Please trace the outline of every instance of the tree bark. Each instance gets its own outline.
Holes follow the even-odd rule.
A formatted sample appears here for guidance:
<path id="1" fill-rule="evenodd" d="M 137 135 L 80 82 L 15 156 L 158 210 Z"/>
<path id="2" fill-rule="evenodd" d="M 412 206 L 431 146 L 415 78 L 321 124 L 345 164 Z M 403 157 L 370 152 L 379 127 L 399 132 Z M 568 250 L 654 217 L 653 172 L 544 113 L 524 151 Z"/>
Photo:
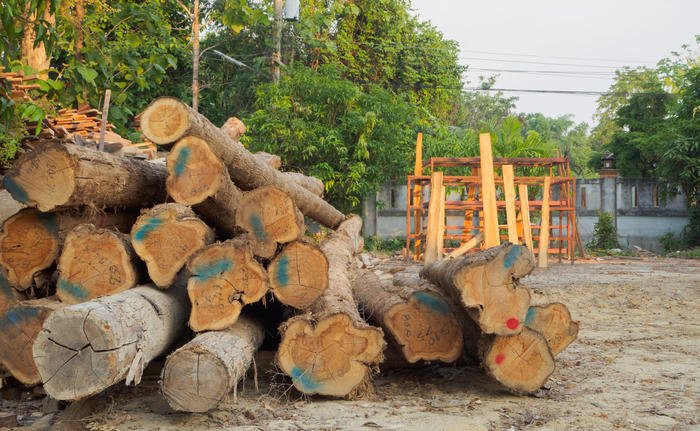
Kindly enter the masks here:
<path id="1" fill-rule="evenodd" d="M 42 211 L 48 211 L 63 207 L 88 206 L 95 208 L 143 208 L 166 200 L 165 192 L 166 170 L 164 166 L 137 159 L 122 157 L 70 144 L 49 143 L 20 157 L 4 177 L 4 186 L 12 195 L 14 199 L 29 206 L 35 206 Z"/>
<path id="2" fill-rule="evenodd" d="M 353 292 L 358 304 L 371 321 L 381 326 L 395 346 L 410 364 L 421 360 L 430 361 L 454 362 L 460 357 L 463 346 L 462 330 L 448 299 L 434 286 L 427 282 L 398 285 L 393 282 L 394 276 L 386 273 L 363 270 L 353 282 Z"/>
<path id="3" fill-rule="evenodd" d="M 329 286 L 328 271 L 329 265 L 325 254 L 316 246 L 308 241 L 300 240 L 286 244 L 278 254 L 273 258 L 268 267 L 268 273 L 270 277 L 270 287 L 275 297 L 284 304 L 300 310 L 305 310 L 320 297 Z"/>
<path id="4" fill-rule="evenodd" d="M 360 233 L 362 221 L 358 216 L 352 216 L 324 241 L 321 247 L 329 262 L 329 288 L 311 305 L 309 313 L 291 318 L 280 327 L 282 338 L 277 355 L 277 361 L 282 371 L 291 377 L 295 387 L 303 393 L 328 395 L 354 398 L 366 395 L 372 388 L 369 379 L 372 367 L 381 362 L 385 345 L 382 330 L 367 324 L 360 316 L 352 295 L 349 270 L 354 261 L 354 254 L 363 247 Z"/>
<path id="5" fill-rule="evenodd" d="M 528 289 L 519 286 L 517 280 L 531 272 L 534 267 L 534 257 L 531 251 L 523 246 L 506 243 L 499 246 L 453 259 L 444 259 L 427 264 L 421 273 L 423 277 L 440 286 L 456 300 L 464 306 L 469 314 L 486 334 L 511 335 L 519 334 L 523 327 L 526 314 L 530 304 L 530 293 Z"/>
<path id="6" fill-rule="evenodd" d="M 266 164 L 270 166 L 274 169 L 278 170 L 281 168 L 282 164 L 281 158 L 277 155 L 272 154 L 265 152 L 260 151 L 253 153 L 253 156 L 261 162 Z M 229 136 L 233 138 L 233 137 L 229 132 Z M 234 139 L 234 141 L 238 141 L 238 139 Z"/>
<path id="7" fill-rule="evenodd" d="M 168 194 L 178 203 L 189 205 L 222 235 L 230 238 L 243 231 L 236 225 L 235 215 L 244 193 L 233 184 L 224 165 L 211 151 L 205 141 L 193 136 L 188 136 L 179 140 L 169 153 L 166 159 L 168 175 L 166 183 Z"/>
<path id="8" fill-rule="evenodd" d="M 0 265 L 6 269 L 9 283 L 15 288 L 20 291 L 28 289 L 33 283 L 34 277 L 37 273 L 50 267 L 58 257 L 64 240 L 69 231 L 79 224 L 91 223 L 100 228 L 107 228 L 117 231 L 128 232 L 136 219 L 136 214 L 131 212 L 111 213 L 101 213 L 89 210 L 76 212 L 67 210 L 63 211 L 44 213 L 40 212 L 33 208 L 26 208 L 4 221 L 0 238 Z"/>
<path id="9" fill-rule="evenodd" d="M 154 358 L 167 352 L 183 334 L 189 312 L 189 306 L 183 286 L 179 285 L 164 292 L 149 286 L 141 286 L 110 296 L 63 308 L 54 313 L 47 319 L 34 344 L 33 355 L 47 394 L 58 400 L 76 400 L 96 394 L 126 378 L 127 384 L 140 382 L 143 369 Z"/>
<path id="10" fill-rule="evenodd" d="M 144 211 L 134 224 L 131 231 L 131 240 L 135 251 L 146 264 L 150 279 L 160 288 L 168 288 L 175 280 L 179 271 L 183 268 L 187 261 L 195 252 L 214 241 L 214 231 L 199 219 L 189 207 L 176 203 L 160 204 Z"/>
<path id="11" fill-rule="evenodd" d="M 117 293 L 135 287 L 139 280 L 139 273 L 138 268 L 139 260 L 132 246 L 128 235 L 106 229 L 97 228 L 91 224 L 84 224 L 76 227 L 66 237 L 58 264 L 59 275 L 56 290 L 57 297 L 64 303 L 73 304 L 84 302 L 104 296 Z"/>
<path id="12" fill-rule="evenodd" d="M 525 321 L 525 325 L 544 336 L 554 356 L 558 355 L 562 351 L 577 338 L 579 327 L 579 322 L 572 320 L 571 315 L 567 307 L 561 303 L 556 302 L 550 304 L 534 306 L 529 308 Z"/>
<path id="13" fill-rule="evenodd" d="M 234 325 L 224 330 L 208 332 L 198 335 L 187 344 L 168 356 L 163 370 L 161 382 L 161 391 L 168 403 L 174 410 L 190 412 L 205 412 L 215 409 L 231 392 L 236 390 L 238 383 L 243 379 L 253 360 L 255 352 L 261 345 L 264 338 L 264 327 L 256 320 L 242 315 Z"/>
<path id="14" fill-rule="evenodd" d="M 236 322 L 243 306 L 261 300 L 268 291 L 268 277 L 264 267 L 254 260 L 250 242 L 243 239 L 237 238 L 205 247 L 194 254 L 187 265 L 190 276 L 187 289 L 192 307 L 189 322 L 190 328 L 196 332 L 225 329 Z"/>
<path id="15" fill-rule="evenodd" d="M 222 161 L 229 171 L 230 176 L 239 187 L 249 190 L 268 185 L 275 186 L 288 193 L 300 210 L 307 216 L 330 228 L 336 228 L 344 218 L 343 214 L 322 199 L 287 178 L 281 173 L 259 160 L 239 143 L 232 140 L 223 132 L 204 117 L 198 114 L 177 99 L 162 97 L 151 103 L 142 114 L 141 125 L 143 133 L 153 142 L 159 144 L 170 144 L 187 135 L 197 136 L 206 141 L 214 153 Z"/>
<path id="16" fill-rule="evenodd" d="M 32 346 L 46 319 L 56 310 L 61 308 L 62 304 L 54 298 L 39 299 L 24 301 L 15 304 L 0 314 L 0 363 L 19 381 L 28 386 L 35 385 L 41 383 L 40 376 L 32 356 Z"/>

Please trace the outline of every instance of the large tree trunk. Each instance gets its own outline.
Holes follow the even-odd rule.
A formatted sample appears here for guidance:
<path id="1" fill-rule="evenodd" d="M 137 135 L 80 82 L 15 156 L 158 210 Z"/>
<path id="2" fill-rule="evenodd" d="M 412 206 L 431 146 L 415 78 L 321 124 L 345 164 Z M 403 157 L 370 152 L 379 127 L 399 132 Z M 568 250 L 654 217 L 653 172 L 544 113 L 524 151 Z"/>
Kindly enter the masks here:
<path id="1" fill-rule="evenodd" d="M 235 215 L 236 224 L 248 233 L 249 238 L 253 239 L 253 251 L 256 256 L 265 259 L 270 259 L 275 255 L 279 244 L 284 244 L 298 239 L 303 236 L 305 229 L 303 217 L 288 194 L 280 189 L 270 186 L 264 186 L 245 193 L 239 204 L 239 208 Z"/>
<path id="2" fill-rule="evenodd" d="M 167 288 L 174 282 L 178 273 L 195 252 L 214 241 L 214 232 L 203 222 L 199 219 L 189 207 L 175 203 L 156 205 L 152 209 L 144 211 L 134 224 L 131 231 L 131 240 L 135 251 L 146 264 L 150 278 L 159 288 Z"/>
<path id="3" fill-rule="evenodd" d="M 25 22 L 23 26 L 24 31 L 20 46 L 22 62 L 42 74 L 39 75 L 44 78 L 47 76 L 47 70 L 50 66 L 50 58 L 47 53 L 44 42 L 40 42 L 36 44 L 36 34 L 35 30 L 36 24 L 40 17 L 37 16 L 36 12 L 29 14 L 30 3 L 27 1 L 25 12 L 22 17 Z M 55 16 L 51 14 L 48 6 L 44 12 L 42 19 L 52 26 L 55 24 Z"/>
<path id="4" fill-rule="evenodd" d="M 89 206 L 100 209 L 105 208 L 141 208 L 165 201 L 167 195 L 165 191 L 166 171 L 165 166 L 141 160 L 118 156 L 74 145 L 53 143 L 43 145 L 31 152 L 25 154 L 18 159 L 4 177 L 4 186 L 12 195 L 14 199 L 30 206 L 35 206 L 42 211 L 48 211 L 61 207 Z"/>
<path id="5" fill-rule="evenodd" d="M 220 330 L 228 327 L 236 322 L 243 306 L 261 300 L 268 290 L 268 277 L 264 267 L 254 260 L 250 243 L 242 239 L 235 239 L 220 243 L 216 243 L 200 250 L 192 256 L 187 265 L 190 276 L 187 289 L 192 306 L 189 322 L 190 327 L 196 332 L 208 330 Z"/>
<path id="6" fill-rule="evenodd" d="M 0 265 L 6 269 L 10 284 L 18 290 L 25 290 L 31 286 L 37 273 L 48 268 L 54 263 L 58 256 L 64 240 L 69 231 L 79 224 L 91 223 L 100 228 L 107 228 L 123 232 L 128 232 L 136 219 L 136 214 L 131 212 L 115 213 L 101 213 L 94 211 L 82 211 L 78 212 L 66 211 L 43 213 L 31 208 L 26 208 L 3 222 L 3 230 L 0 236 Z"/>
<path id="7" fill-rule="evenodd" d="M 189 306 L 184 287 L 178 285 L 164 292 L 149 286 L 141 286 L 110 296 L 63 308 L 52 314 L 46 321 L 34 344 L 33 355 L 47 394 L 59 400 L 76 400 L 96 394 L 124 379 L 128 383 L 139 383 L 143 369 L 152 359 L 167 352 L 183 334 L 189 312 Z"/>
<path id="8" fill-rule="evenodd" d="M 432 361 L 454 362 L 459 358 L 463 347 L 462 330 L 448 299 L 434 286 L 427 282 L 395 285 L 392 274 L 363 270 L 353 283 L 353 291 L 355 299 L 373 323 L 380 325 L 409 363 L 414 363 L 421 360 Z"/>
<path id="9" fill-rule="evenodd" d="M 170 144 L 187 135 L 197 136 L 205 140 L 213 151 L 227 167 L 232 178 L 240 188 L 249 190 L 268 185 L 277 187 L 290 195 L 297 207 L 306 215 L 331 229 L 337 227 L 344 218 L 343 214 L 319 197 L 286 178 L 283 174 L 259 160 L 239 143 L 232 140 L 221 130 L 183 103 L 176 99 L 163 97 L 151 103 L 142 114 L 141 121 L 142 130 L 148 139 L 159 144 Z"/>
<path id="10" fill-rule="evenodd" d="M 322 295 L 329 285 L 328 272 L 328 261 L 324 253 L 316 245 L 304 240 L 299 240 L 285 245 L 269 264 L 268 271 L 270 278 L 270 288 L 277 299 L 284 304 L 300 310 L 305 310 Z"/>
<path id="11" fill-rule="evenodd" d="M 329 262 L 329 286 L 318 300 L 311 305 L 309 313 L 291 318 L 280 327 L 282 338 L 277 355 L 277 361 L 282 371 L 291 377 L 295 387 L 303 393 L 356 397 L 365 395 L 371 388 L 369 379 L 372 367 L 380 362 L 385 345 L 382 330 L 369 325 L 360 317 L 351 291 L 349 270 L 354 261 L 354 255 L 362 246 L 361 228 L 362 220 L 357 216 L 353 216 L 341 224 L 339 228 L 324 241 L 321 247 Z"/>
<path id="12" fill-rule="evenodd" d="M 126 290 L 136 286 L 139 280 L 138 258 L 132 247 L 129 235 L 109 230 L 97 228 L 91 224 L 84 224 L 76 227 L 66 237 L 61 255 L 58 261 L 59 276 L 56 291 L 57 295 L 61 301 L 70 304 L 74 304 L 87 301 Z"/>
<path id="13" fill-rule="evenodd" d="M 243 194 L 240 189 L 233 184 L 224 165 L 211 151 L 206 143 L 202 139 L 192 136 L 188 136 L 179 140 L 166 157 L 167 163 L 168 178 L 166 183 L 168 194 L 178 203 L 189 205 L 222 235 L 230 238 L 243 231 L 235 224 L 235 215 Z"/>
<path id="14" fill-rule="evenodd" d="M 216 408 L 233 390 L 235 398 L 235 390 L 239 382 L 243 379 L 253 360 L 255 352 L 261 345 L 264 338 L 264 327 L 256 320 L 242 315 L 233 326 L 224 330 L 208 332 L 198 335 L 187 344 L 168 356 L 163 370 L 161 382 L 161 391 L 170 406 L 175 410 L 190 412 L 205 412 Z"/>
<path id="15" fill-rule="evenodd" d="M 24 301 L 15 304 L 0 314 L 0 362 L 17 380 L 26 385 L 35 385 L 41 382 L 40 376 L 32 356 L 32 347 L 36 338 L 48 316 L 56 310 L 61 308 L 62 304 L 54 298 L 39 299 Z"/>
<path id="16" fill-rule="evenodd" d="M 517 280 L 531 272 L 534 267 L 534 257 L 531 251 L 523 246 L 506 243 L 499 246 L 453 259 L 449 258 L 433 262 L 425 266 L 422 272 L 422 276 L 441 287 L 465 307 L 469 314 L 486 334 L 511 335 L 519 334 L 523 327 L 526 314 L 530 304 L 530 291 L 518 285 Z"/>
<path id="17" fill-rule="evenodd" d="M 576 339 L 579 331 L 579 322 L 572 320 L 571 315 L 567 307 L 561 303 L 556 302 L 550 304 L 534 306 L 530 307 L 526 316 L 525 325 L 533 330 L 538 332 L 544 336 L 551 350 L 553 355 L 557 355 Z"/>

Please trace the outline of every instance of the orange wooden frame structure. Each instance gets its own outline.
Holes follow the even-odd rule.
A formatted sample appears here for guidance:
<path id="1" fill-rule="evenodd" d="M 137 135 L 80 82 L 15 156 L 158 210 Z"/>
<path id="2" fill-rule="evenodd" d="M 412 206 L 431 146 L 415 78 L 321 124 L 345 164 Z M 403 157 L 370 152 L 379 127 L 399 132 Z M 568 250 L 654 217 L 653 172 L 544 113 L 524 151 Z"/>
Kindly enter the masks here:
<path id="1" fill-rule="evenodd" d="M 441 252 L 447 252 L 455 247 L 466 243 L 484 230 L 484 210 L 482 177 L 479 173 L 481 157 L 452 158 L 434 157 L 422 163 L 422 175 L 408 175 L 408 184 L 406 222 L 406 249 L 416 261 L 422 258 L 428 227 L 427 219 L 429 203 L 431 176 L 425 174 L 427 169 L 431 173 L 443 170 L 442 184 L 448 190 L 444 203 L 445 215 L 451 218 L 462 215 L 463 223 L 459 225 L 442 223 L 444 241 Z M 569 159 L 562 157 L 550 158 L 494 158 L 493 162 L 499 237 L 505 240 L 509 239 L 508 224 L 504 224 L 506 217 L 506 206 L 504 180 L 502 170 L 503 165 L 513 165 L 515 188 L 522 192 L 529 189 L 526 215 L 531 221 L 541 218 L 543 207 L 542 197 L 546 177 L 550 177 L 549 226 L 549 239 L 546 248 L 548 255 L 557 255 L 559 262 L 567 258 L 573 263 L 577 237 L 575 202 L 575 178 L 571 175 Z M 540 223 L 531 223 L 529 228 L 522 225 L 522 209 L 520 196 L 515 202 L 518 209 L 518 235 L 521 243 L 525 241 L 524 231 L 530 234 L 534 242 L 533 253 L 539 254 Z M 511 225 L 510 239 L 513 234 Z"/>

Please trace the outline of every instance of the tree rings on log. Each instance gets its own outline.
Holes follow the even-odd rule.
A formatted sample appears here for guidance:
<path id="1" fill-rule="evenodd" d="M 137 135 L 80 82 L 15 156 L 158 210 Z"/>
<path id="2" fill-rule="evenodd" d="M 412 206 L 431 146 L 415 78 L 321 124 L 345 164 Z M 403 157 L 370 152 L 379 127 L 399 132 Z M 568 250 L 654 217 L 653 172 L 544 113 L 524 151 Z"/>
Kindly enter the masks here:
<path id="1" fill-rule="evenodd" d="M 37 149 L 20 157 L 4 177 L 4 186 L 12 195 L 14 199 L 29 206 L 34 206 L 44 212 L 60 207 L 90 206 L 94 208 L 136 208 L 147 207 L 166 199 L 165 187 L 166 171 L 163 166 L 145 161 L 106 153 L 70 144 L 43 144 Z"/>
<path id="2" fill-rule="evenodd" d="M 143 212 L 134 225 L 131 231 L 131 239 L 134 249 L 141 259 L 146 262 L 150 278 L 159 288 L 167 288 L 175 281 L 177 274 L 191 256 L 201 248 L 213 242 L 214 238 L 214 233 L 206 224 L 199 219 L 189 207 L 174 203 L 158 205 Z"/>
<path id="3" fill-rule="evenodd" d="M 138 259 L 133 249 L 128 235 L 105 229 L 99 229 L 91 224 L 84 224 L 76 227 L 66 237 L 61 255 L 58 262 L 59 277 L 56 289 L 56 294 L 63 303 L 74 304 L 87 301 L 100 297 L 120 292 L 134 287 L 139 280 L 137 268 Z"/>
<path id="4" fill-rule="evenodd" d="M 191 258 L 187 265 L 190 275 L 187 288 L 192 307 L 189 325 L 195 332 L 225 329 L 236 322 L 243 306 L 261 300 L 268 290 L 268 277 L 266 271 L 253 257 L 249 242 L 237 239 L 216 243 L 200 250 Z"/>
<path id="5" fill-rule="evenodd" d="M 253 251 L 255 255 L 265 259 L 270 259 L 276 254 L 277 245 L 293 241 L 300 238 L 304 233 L 303 217 L 294 204 L 292 200 L 284 191 L 272 186 L 264 186 L 245 193 L 239 204 L 239 208 L 236 214 L 236 224 L 246 231 L 253 242 Z"/>
<path id="6" fill-rule="evenodd" d="M 301 310 L 307 309 L 328 287 L 328 260 L 322 251 L 316 246 L 306 241 L 295 241 L 285 245 L 279 253 L 273 258 L 268 267 L 268 272 L 270 279 L 270 287 L 276 298 L 285 304 Z"/>
<path id="7" fill-rule="evenodd" d="M 541 334 L 545 337 L 553 355 L 557 355 L 576 339 L 579 331 L 579 322 L 572 320 L 571 315 L 568 309 L 564 304 L 556 302 L 550 304 L 530 307 L 526 316 L 525 325 Z"/>

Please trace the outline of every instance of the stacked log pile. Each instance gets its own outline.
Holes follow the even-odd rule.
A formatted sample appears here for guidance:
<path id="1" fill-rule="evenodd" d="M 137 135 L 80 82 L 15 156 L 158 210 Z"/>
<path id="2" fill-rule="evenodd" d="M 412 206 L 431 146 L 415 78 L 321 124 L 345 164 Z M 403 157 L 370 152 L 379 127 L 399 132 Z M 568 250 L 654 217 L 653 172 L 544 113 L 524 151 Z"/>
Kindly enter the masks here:
<path id="1" fill-rule="evenodd" d="M 456 363 L 468 355 L 478 359 L 487 372 L 512 391 L 532 392 L 541 386 L 554 369 L 553 357 L 576 337 L 577 326 L 562 303 L 531 307 L 529 291 L 518 280 L 531 271 L 535 259 L 527 248 L 509 244 L 458 258 L 433 262 L 420 273 L 414 268 L 358 270 L 355 257 L 364 249 L 359 216 L 345 216 L 322 198 L 323 186 L 317 179 L 282 171 L 278 156 L 250 152 L 237 141 L 246 128 L 238 119 L 219 128 L 178 100 L 160 97 L 140 117 L 143 133 L 152 141 L 170 148 L 164 164 L 140 160 L 69 144 L 47 144 L 21 156 L 4 177 L 4 186 L 15 199 L 29 206 L 6 221 L 0 234 L 0 365 L 27 386 L 42 383 L 47 394 L 59 400 L 75 401 L 97 394 L 118 383 L 138 384 L 145 367 L 158 356 L 165 356 L 160 391 L 174 410 L 200 412 L 216 408 L 242 381 L 266 332 L 280 331 L 275 363 L 300 393 L 355 398 L 372 394 L 371 376 L 381 368 L 387 341 L 395 346 L 407 363 L 434 361 Z M 306 236 L 305 216 L 330 229 L 320 243 Z M 282 306 L 265 306 L 271 300 Z"/>

